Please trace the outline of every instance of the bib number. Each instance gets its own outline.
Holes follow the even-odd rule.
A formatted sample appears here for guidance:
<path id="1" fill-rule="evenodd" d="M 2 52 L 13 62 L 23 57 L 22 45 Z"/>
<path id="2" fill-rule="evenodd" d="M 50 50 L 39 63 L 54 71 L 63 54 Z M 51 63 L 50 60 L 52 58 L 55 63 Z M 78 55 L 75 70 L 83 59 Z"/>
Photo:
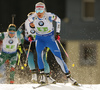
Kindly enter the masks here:
<path id="1" fill-rule="evenodd" d="M 47 32 L 48 30 L 48 28 L 46 27 L 37 27 L 38 31 L 41 32 Z"/>
<path id="2" fill-rule="evenodd" d="M 14 45 L 6 45 L 6 48 L 8 49 L 12 49 L 16 46 Z"/>

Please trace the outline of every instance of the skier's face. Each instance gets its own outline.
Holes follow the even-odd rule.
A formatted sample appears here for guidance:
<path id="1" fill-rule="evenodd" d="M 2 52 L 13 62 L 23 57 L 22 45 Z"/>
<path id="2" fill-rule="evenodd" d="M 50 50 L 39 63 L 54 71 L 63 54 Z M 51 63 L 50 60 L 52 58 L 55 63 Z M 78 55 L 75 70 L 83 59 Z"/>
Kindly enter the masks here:
<path id="1" fill-rule="evenodd" d="M 15 31 L 9 31 L 9 35 L 10 37 L 14 37 L 15 33 Z"/>
<path id="2" fill-rule="evenodd" d="M 44 16 L 45 11 L 40 11 L 42 10 L 38 11 L 38 9 L 36 12 L 38 17 L 41 18 Z"/>

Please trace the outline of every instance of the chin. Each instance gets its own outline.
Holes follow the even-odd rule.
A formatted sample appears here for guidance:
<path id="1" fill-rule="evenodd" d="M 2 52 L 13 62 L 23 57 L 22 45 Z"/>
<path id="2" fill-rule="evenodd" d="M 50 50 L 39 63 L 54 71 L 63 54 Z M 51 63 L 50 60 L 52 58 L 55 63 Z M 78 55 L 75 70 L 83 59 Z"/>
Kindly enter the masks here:
<path id="1" fill-rule="evenodd" d="M 37 16 L 40 18 L 42 18 L 42 16 L 40 15 Z"/>

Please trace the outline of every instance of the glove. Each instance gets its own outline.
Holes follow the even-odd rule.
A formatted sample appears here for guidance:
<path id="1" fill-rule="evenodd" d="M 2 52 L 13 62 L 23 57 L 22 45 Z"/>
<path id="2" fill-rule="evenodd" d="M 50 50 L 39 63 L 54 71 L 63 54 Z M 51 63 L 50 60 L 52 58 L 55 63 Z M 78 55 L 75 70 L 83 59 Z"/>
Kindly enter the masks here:
<path id="1" fill-rule="evenodd" d="M 32 42 L 34 40 L 32 36 L 30 34 L 28 37 L 29 42 Z"/>
<path id="2" fill-rule="evenodd" d="M 56 40 L 60 40 L 60 33 L 57 32 L 55 38 Z"/>

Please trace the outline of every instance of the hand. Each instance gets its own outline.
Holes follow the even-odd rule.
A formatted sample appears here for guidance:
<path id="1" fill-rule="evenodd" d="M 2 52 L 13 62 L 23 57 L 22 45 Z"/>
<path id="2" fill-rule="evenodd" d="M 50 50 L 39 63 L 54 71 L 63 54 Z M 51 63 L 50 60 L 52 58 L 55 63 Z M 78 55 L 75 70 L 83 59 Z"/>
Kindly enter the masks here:
<path id="1" fill-rule="evenodd" d="M 34 26 L 33 22 L 31 22 L 30 25 L 31 28 L 35 28 L 35 24 Z"/>
<path id="2" fill-rule="evenodd" d="M 32 36 L 31 35 L 29 36 L 28 37 L 29 42 L 32 42 L 34 40 Z"/>
<path id="3" fill-rule="evenodd" d="M 55 39 L 58 40 L 60 40 L 60 33 L 56 33 Z"/>

